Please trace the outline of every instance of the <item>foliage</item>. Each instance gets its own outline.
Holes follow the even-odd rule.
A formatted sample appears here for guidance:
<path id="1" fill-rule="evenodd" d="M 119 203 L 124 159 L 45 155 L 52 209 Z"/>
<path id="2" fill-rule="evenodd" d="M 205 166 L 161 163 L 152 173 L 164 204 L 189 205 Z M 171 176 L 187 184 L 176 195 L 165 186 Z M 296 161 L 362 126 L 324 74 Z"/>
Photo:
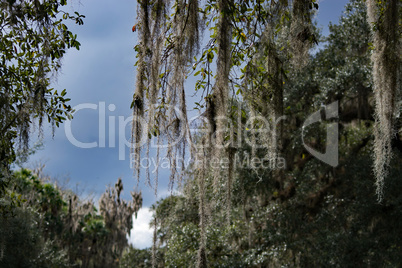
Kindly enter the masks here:
<path id="1" fill-rule="evenodd" d="M 0 25 L 1 32 L 0 39 L 0 48 L 1 52 L 0 61 L 0 141 L 0 196 L 2 195 L 7 183 L 9 166 L 15 159 L 17 150 L 24 151 L 28 149 L 29 134 L 30 128 L 35 120 L 39 120 L 40 127 L 44 117 L 57 126 L 71 116 L 72 109 L 68 103 L 70 99 L 66 97 L 66 90 L 58 91 L 50 87 L 52 80 L 60 69 L 62 58 L 69 48 L 79 49 L 80 45 L 75 34 L 68 30 L 66 23 L 73 21 L 82 26 L 84 17 L 76 12 L 73 16 L 60 9 L 67 4 L 66 0 L 29 1 L 1 0 Z"/>
<path id="2" fill-rule="evenodd" d="M 99 201 L 99 209 L 104 221 L 105 227 L 110 231 L 104 243 L 107 248 L 113 252 L 112 260 L 108 260 L 106 259 L 99 262 L 102 263 L 110 263 L 121 256 L 124 250 L 128 245 L 126 236 L 129 234 L 133 226 L 132 220 L 133 220 L 132 216 L 137 213 L 142 206 L 142 197 L 141 193 L 131 192 L 133 201 L 127 202 L 120 199 L 120 195 L 123 190 L 122 180 L 119 178 L 113 189 L 109 187 L 105 193 L 101 197 Z"/>
<path id="3" fill-rule="evenodd" d="M 136 86 L 131 106 L 134 118 L 132 133 L 134 160 L 134 167 L 138 181 L 140 177 L 140 160 L 142 149 L 146 150 L 145 155 L 149 157 L 151 140 L 154 136 L 158 144 L 167 141 L 168 146 L 166 152 L 171 168 L 170 180 L 172 185 L 176 178 L 180 181 L 184 173 L 184 156 L 189 152 L 197 165 L 200 201 L 199 205 L 200 223 L 200 237 L 198 267 L 206 267 L 206 222 L 205 177 L 212 171 L 215 191 L 227 176 L 228 183 L 225 182 L 228 210 L 230 209 L 234 166 L 230 165 L 227 174 L 218 168 L 210 170 L 203 168 L 211 157 L 232 159 L 235 146 L 226 140 L 234 137 L 233 133 L 228 133 L 226 115 L 230 111 L 229 98 L 236 87 L 236 95 L 246 100 L 253 110 L 260 110 L 258 115 L 275 120 L 282 115 L 283 103 L 283 80 L 285 76 L 284 60 L 294 57 L 294 65 L 303 66 L 306 61 L 300 60 L 317 40 L 312 28 L 311 17 L 318 5 L 316 0 L 274 1 L 236 1 L 232 0 L 204 1 L 139 1 L 137 11 L 138 23 L 135 27 L 139 33 L 138 43 L 135 48 L 137 52 L 137 69 Z M 191 64 L 198 79 L 195 88 L 201 96 L 201 101 L 197 103 L 198 108 L 204 111 L 203 135 L 200 139 L 201 148 L 193 143 L 187 115 L 186 93 L 184 87 Z M 207 43 L 197 60 L 197 51 L 203 42 L 202 33 L 206 25 L 208 32 Z M 264 138 L 281 146 L 281 140 L 275 137 L 281 136 L 275 132 L 272 136 Z M 276 161 L 278 152 L 272 148 L 268 156 Z M 146 168 L 146 180 L 150 183 L 150 171 Z M 158 183 L 158 172 L 155 172 L 155 190 Z M 161 154 L 158 146 L 156 152 L 157 157 Z M 147 124 L 143 124 L 145 117 Z"/>
<path id="4" fill-rule="evenodd" d="M 386 267 L 397 267 L 401 264 L 400 250 L 402 245 L 398 238 L 402 235 L 399 223 L 402 219 L 402 200 L 398 191 L 401 187 L 402 141 L 399 135 L 393 137 L 391 149 L 395 157 L 390 161 L 388 179 L 385 185 L 386 192 L 382 204 L 376 203 L 375 177 L 369 168 L 372 164 L 374 117 L 374 102 L 370 39 L 370 26 L 366 20 L 366 8 L 364 3 L 354 0 L 347 5 L 338 25 L 330 25 L 330 34 L 321 50 L 312 55 L 308 64 L 301 69 L 286 60 L 286 54 L 275 54 L 283 60 L 281 67 L 287 75 L 283 77 L 283 111 L 286 116 L 279 137 L 282 147 L 276 153 L 286 160 L 286 168 L 282 170 L 254 168 L 239 165 L 234 171 L 231 194 L 227 196 L 229 180 L 226 172 L 221 172 L 219 187 L 214 186 L 215 174 L 211 168 L 200 174 L 194 164 L 190 169 L 180 195 L 174 195 L 158 201 L 154 208 L 155 218 L 152 222 L 157 225 L 158 250 L 163 252 L 162 259 L 157 261 L 168 267 L 202 267 L 199 262 L 203 228 L 205 233 L 205 253 L 207 266 L 214 267 L 357 267 L 363 266 Z M 339 103 L 339 118 L 335 119 L 339 129 L 339 166 L 331 167 L 312 157 L 305 148 L 301 140 L 303 121 L 314 112 L 335 101 Z M 273 56 L 268 53 L 249 61 L 251 67 L 256 67 L 248 87 L 240 87 L 244 92 L 244 98 L 233 102 L 241 113 L 240 120 L 232 124 L 247 130 L 246 122 L 254 113 L 267 116 L 274 106 L 270 106 L 272 81 L 263 79 L 273 77 L 269 70 L 262 68 L 256 72 L 261 63 Z M 326 122 L 305 127 L 304 132 L 306 144 L 322 152 L 326 146 Z M 263 158 L 267 153 L 244 145 L 235 149 L 242 162 L 248 154 Z M 261 86 L 261 90 L 248 97 L 246 92 L 253 87 Z M 283 41 L 279 37 L 270 44 L 280 46 Z M 259 134 L 254 137 L 257 142 L 265 139 L 264 134 Z M 400 116 L 395 116 L 395 125 L 400 127 Z M 133 263 L 141 262 L 133 256 Z M 201 202 L 205 202 L 202 213 Z M 205 216 L 204 228 L 201 220 Z M 243 133 L 236 132 L 237 138 Z M 230 85 L 236 85 L 233 79 Z M 232 120 L 237 118 L 236 112 Z"/>
<path id="5" fill-rule="evenodd" d="M 81 201 L 72 191 L 62 191 L 54 185 L 33 174 L 30 170 L 23 169 L 13 173 L 12 182 L 6 190 L 17 194 L 16 199 L 22 203 L 12 208 L 12 215 L 3 215 L 0 219 L 1 226 L 0 233 L 0 267 L 99 267 L 103 266 L 112 267 L 118 267 L 120 258 L 124 249 L 127 245 L 127 237 L 132 227 L 132 217 L 142 205 L 141 194 L 136 194 L 138 198 L 128 203 L 123 200 L 115 203 L 114 217 L 118 219 L 125 219 L 124 223 L 111 225 L 110 220 L 101 211 L 100 215 L 92 201 Z M 115 201 L 102 199 L 104 204 L 109 205 Z M 122 189 L 122 183 L 119 179 L 120 190 L 119 195 Z"/>
<path id="6" fill-rule="evenodd" d="M 130 246 L 124 253 L 120 263 L 120 268 L 129 268 L 133 267 L 144 268 L 148 268 L 152 267 L 151 254 L 150 250 L 146 249 L 137 249 L 131 246 Z"/>
<path id="7" fill-rule="evenodd" d="M 380 202 L 383 198 L 384 180 L 388 173 L 388 169 L 392 156 L 392 144 L 391 140 L 395 133 L 395 114 L 398 113 L 398 102 L 400 97 L 398 93 L 401 87 L 401 63 L 402 59 L 400 54 L 402 48 L 401 35 L 402 16 L 401 15 L 402 5 L 401 1 L 389 1 L 367 0 L 368 19 L 371 25 L 373 36 L 373 54 L 372 52 L 374 90 L 376 103 L 375 110 L 376 123 L 374 129 L 375 138 L 374 143 L 374 170 L 376 177 L 377 194 Z"/>
<path id="8" fill-rule="evenodd" d="M 65 250 L 59 249 L 53 245 L 51 241 L 45 242 L 39 226 L 38 226 L 41 220 L 41 215 L 29 209 L 15 208 L 15 215 L 6 219 L 2 217 L 0 218 L 1 230 L 1 237 L 0 241 L 1 247 L 1 256 L 0 261 L 1 267 L 70 267 L 67 255 Z"/>

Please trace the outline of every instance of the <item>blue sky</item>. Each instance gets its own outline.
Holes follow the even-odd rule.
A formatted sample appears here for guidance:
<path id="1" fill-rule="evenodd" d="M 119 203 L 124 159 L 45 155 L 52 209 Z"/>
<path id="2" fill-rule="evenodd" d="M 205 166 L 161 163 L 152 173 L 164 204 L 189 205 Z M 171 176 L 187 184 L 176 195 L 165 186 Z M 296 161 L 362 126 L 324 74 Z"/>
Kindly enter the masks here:
<path id="1" fill-rule="evenodd" d="M 55 82 L 54 87 L 61 90 L 66 87 L 72 106 L 81 105 L 87 108 L 91 105 L 97 109 L 86 108 L 78 111 L 71 123 L 71 131 L 76 140 L 86 143 L 105 141 L 105 148 L 98 147 L 85 149 L 74 146 L 66 136 L 64 125 L 57 129 L 53 139 L 50 126 L 45 124 L 44 149 L 31 156 L 26 166 L 32 167 L 39 162 L 46 165 L 45 172 L 51 176 L 60 179 L 70 177 L 70 185 L 73 189 L 77 184 L 88 193 L 92 192 L 97 198 L 103 193 L 107 185 L 114 185 L 118 177 L 122 178 L 125 191 L 122 196 L 129 200 L 129 193 L 136 184 L 129 162 L 129 149 L 126 148 L 125 160 L 119 160 L 118 134 L 123 132 L 118 128 L 119 116 L 124 120 L 131 115 L 130 106 L 134 90 L 135 78 L 135 52 L 133 48 L 136 43 L 137 34 L 131 31 L 132 26 L 136 23 L 136 1 L 132 0 L 107 1 L 103 0 L 81 0 L 80 4 L 75 2 L 70 7 L 86 16 L 83 26 L 70 25 L 70 30 L 78 35 L 78 39 L 81 44 L 80 51 L 70 50 L 64 58 L 62 71 Z M 140 186 L 144 199 L 143 208 L 134 224 L 135 228 L 131 240 L 139 248 L 150 246 L 152 233 L 148 228 L 148 224 L 151 214 L 148 209 L 155 201 L 154 191 L 141 182 Z M 323 27 L 323 34 L 328 35 L 328 22 L 337 23 L 344 6 L 349 1 L 343 0 L 323 0 L 319 1 L 318 26 Z M 168 180 L 168 170 L 163 170 L 160 177 L 159 196 L 163 196 L 169 193 L 167 188 Z M 110 148 L 109 136 L 109 129 L 114 130 L 116 134 L 115 140 L 116 148 Z M 99 135 L 99 117 L 105 116 L 105 131 Z M 125 133 L 128 140 L 131 124 L 125 127 Z M 109 111 L 109 105 L 115 106 L 115 110 Z M 114 118 L 116 124 L 111 124 L 110 118 Z M 105 113 L 102 113 L 102 105 L 105 105 Z M 35 141 L 37 136 L 32 136 L 30 140 Z M 192 94 L 192 88 L 186 90 Z M 189 103 L 187 107 L 192 107 L 193 103 Z"/>

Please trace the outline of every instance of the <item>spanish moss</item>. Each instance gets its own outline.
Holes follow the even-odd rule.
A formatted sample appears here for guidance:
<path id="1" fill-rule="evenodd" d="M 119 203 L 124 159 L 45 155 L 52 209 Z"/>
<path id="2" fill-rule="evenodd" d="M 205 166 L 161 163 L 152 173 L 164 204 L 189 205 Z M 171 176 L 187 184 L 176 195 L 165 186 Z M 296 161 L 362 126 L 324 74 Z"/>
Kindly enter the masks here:
<path id="1" fill-rule="evenodd" d="M 219 159 L 220 158 L 226 155 L 226 149 L 224 143 L 226 128 L 228 122 L 226 122 L 226 116 L 228 112 L 229 82 L 229 77 L 231 66 L 231 50 L 232 28 L 229 16 L 230 12 L 230 7 L 234 4 L 230 1 L 222 0 L 218 2 L 218 11 L 221 14 L 217 33 L 218 56 L 217 61 L 217 77 L 211 101 L 213 119 L 212 125 L 217 127 L 212 128 L 215 140 L 213 141 L 212 148 L 213 156 Z M 216 191 L 220 183 L 218 181 L 220 177 L 219 170 L 217 170 L 214 175 L 214 185 Z"/>
<path id="2" fill-rule="evenodd" d="M 397 30 L 400 22 L 399 13 L 401 1 L 396 0 L 380 2 L 373 0 L 367 0 L 368 21 L 372 24 L 373 30 L 373 42 L 374 50 L 372 54 L 374 91 L 376 103 L 375 108 L 374 145 L 374 171 L 376 179 L 377 194 L 379 202 L 383 199 L 384 185 L 384 181 L 388 173 L 388 169 L 392 156 L 392 148 L 391 141 L 395 134 L 394 129 L 394 124 L 397 100 L 397 93 L 400 86 L 398 76 L 400 73 L 401 52 L 400 35 Z"/>
<path id="3" fill-rule="evenodd" d="M 313 31 L 311 19 L 313 7 L 313 2 L 310 0 L 293 0 L 292 17 L 290 28 L 290 46 L 292 54 L 292 64 L 300 69 L 306 65 L 308 60 L 308 53 L 311 48 L 316 40 Z"/>

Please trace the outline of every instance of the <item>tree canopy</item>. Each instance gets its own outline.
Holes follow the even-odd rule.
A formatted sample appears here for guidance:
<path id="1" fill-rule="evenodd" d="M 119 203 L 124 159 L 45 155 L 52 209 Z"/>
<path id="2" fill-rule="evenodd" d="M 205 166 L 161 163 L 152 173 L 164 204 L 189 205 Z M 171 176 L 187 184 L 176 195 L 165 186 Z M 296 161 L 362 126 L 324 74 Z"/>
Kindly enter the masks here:
<path id="1" fill-rule="evenodd" d="M 66 90 L 57 90 L 51 87 L 51 83 L 61 68 L 61 60 L 68 49 L 73 48 L 79 49 L 80 45 L 75 34 L 68 30 L 66 23 L 70 20 L 82 26 L 84 16 L 76 12 L 72 15 L 62 10 L 62 7 L 68 5 L 66 0 L 55 0 L 43 1 L 35 0 L 29 1 L 1 0 L 0 25 L 1 30 L 0 43 L 1 54 L 0 75 L 0 124 L 1 128 L 0 147 L 1 172 L 0 177 L 0 196 L 2 195 L 8 176 L 9 167 L 16 158 L 16 151 L 22 153 L 27 152 L 30 128 L 36 122 L 41 127 L 44 118 L 56 126 L 71 116 L 72 109 L 68 103 L 70 99 L 66 97 Z"/>
<path id="2" fill-rule="evenodd" d="M 69 23 L 83 24 L 84 15 L 66 13 L 66 0 L 0 0 L 1 57 L 0 80 L 0 267 L 296 267 L 398 267 L 401 262 L 402 200 L 400 195 L 402 158 L 401 113 L 401 21 L 402 0 L 350 0 L 337 24 L 329 24 L 329 36 L 322 36 L 313 19 L 321 4 L 316 0 L 137 0 L 137 21 L 131 30 L 138 33 L 136 52 L 136 80 L 132 101 L 132 161 L 137 182 L 142 178 L 153 188 L 158 199 L 159 155 L 165 153 L 169 162 L 171 195 L 158 200 L 152 207 L 153 244 L 151 249 L 137 249 L 128 244 L 127 236 L 133 226 L 133 219 L 142 205 L 142 193 L 131 191 L 131 201 L 122 200 L 123 184 L 121 179 L 106 189 L 97 202 L 84 199 L 69 189 L 63 189 L 37 170 L 12 170 L 11 165 L 28 154 L 30 130 L 47 119 L 54 128 L 73 116 L 66 89 L 52 89 L 52 82 L 61 68 L 61 61 L 68 49 L 81 47 L 76 35 L 68 29 Z M 141 163 L 144 158 L 156 157 L 156 170 L 142 169 Z M 189 109 L 198 110 L 198 117 L 190 122 Z M 188 102 L 190 94 L 199 98 L 193 105 Z M 176 184 L 179 191 L 172 193 Z"/>
<path id="3" fill-rule="evenodd" d="M 133 217 L 142 206 L 142 193 L 131 192 L 132 201 L 124 201 L 121 196 L 123 189 L 122 180 L 118 179 L 114 187 L 108 187 L 96 206 L 92 199 L 82 199 L 70 189 L 60 189 L 52 178 L 44 176 L 39 170 L 33 171 L 24 169 L 12 173 L 12 179 L 6 190 L 13 191 L 21 205 L 10 207 L 8 211 L 11 215 L 6 217 L 2 214 L 0 218 L 0 267 L 115 267 L 119 267 L 120 259 L 123 251 L 128 245 L 128 236 L 133 226 Z M 10 202 L 11 198 L 6 198 L 0 202 Z"/>
<path id="4" fill-rule="evenodd" d="M 133 151 L 135 158 L 137 179 L 140 175 L 141 150 L 149 157 L 151 140 L 168 141 L 167 155 L 171 163 L 171 181 L 181 180 L 185 172 L 182 160 L 187 152 L 193 161 L 181 198 L 168 198 L 157 204 L 153 224 L 160 243 L 153 246 L 153 267 L 157 266 L 158 245 L 164 245 L 165 265 L 180 266 L 184 263 L 199 267 L 216 266 L 273 266 L 286 264 L 290 266 L 325 265 L 343 266 L 352 255 L 334 251 L 356 246 L 357 240 L 345 240 L 349 245 L 341 244 L 346 233 L 329 230 L 331 221 L 342 222 L 339 226 L 357 235 L 366 233 L 369 238 L 379 222 L 375 216 L 369 220 L 373 225 L 368 229 L 356 231 L 359 216 L 351 212 L 357 199 L 360 205 L 367 204 L 358 197 L 372 197 L 370 209 L 376 210 L 376 196 L 372 193 L 374 183 L 378 201 L 397 210 L 390 190 L 388 199 L 383 193 L 385 176 L 392 186 L 401 155 L 392 160 L 393 151 L 401 149 L 400 129 L 400 57 L 401 1 L 350 1 L 339 25 L 331 25 L 329 38 L 321 38 L 311 18 L 319 7 L 315 0 L 273 1 L 142 1 L 138 3 L 136 28 L 138 32 L 136 85 L 132 103 L 134 120 L 133 129 Z M 195 134 L 191 132 L 187 111 L 186 95 L 193 93 L 184 89 L 187 77 L 193 73 L 197 78 L 195 90 L 201 100 L 195 104 L 200 111 L 202 119 Z M 337 146 L 335 165 L 326 165 L 311 156 L 306 146 L 324 152 L 328 145 Z M 275 168 L 267 169 L 254 164 L 246 170 L 235 160 L 264 159 Z M 391 256 L 379 264 L 399 262 L 392 242 L 384 246 Z M 368 248 L 357 259 L 370 265 L 375 259 Z M 303 124 L 310 114 L 319 121 L 327 120 L 326 124 L 313 124 L 306 129 Z M 308 52 L 317 42 L 326 40 L 326 46 L 313 56 Z M 347 211 L 339 212 L 349 216 L 338 218 L 333 216 L 343 205 Z M 164 207 L 181 211 L 179 216 L 170 213 Z M 183 218 L 181 209 L 188 210 L 189 219 Z M 198 206 L 198 215 L 193 216 L 195 211 L 191 201 Z M 229 159 L 214 165 L 209 165 L 215 160 Z M 356 179 L 347 188 L 345 180 Z M 281 160 L 286 166 L 278 168 Z M 306 139 L 303 135 L 314 135 Z M 318 257 L 315 252 L 325 254 Z M 157 189 L 158 173 L 155 178 Z M 149 181 L 149 171 L 145 171 Z"/>

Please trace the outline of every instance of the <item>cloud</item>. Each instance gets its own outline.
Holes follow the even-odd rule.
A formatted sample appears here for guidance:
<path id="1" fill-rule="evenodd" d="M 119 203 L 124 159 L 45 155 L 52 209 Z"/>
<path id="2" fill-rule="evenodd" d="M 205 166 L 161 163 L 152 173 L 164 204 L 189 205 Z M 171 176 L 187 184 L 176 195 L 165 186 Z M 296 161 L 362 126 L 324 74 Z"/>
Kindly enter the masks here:
<path id="1" fill-rule="evenodd" d="M 136 220 L 134 216 L 133 215 L 134 228 L 131 230 L 129 239 L 129 243 L 133 245 L 135 247 L 141 249 L 147 248 L 151 247 L 152 243 L 153 234 L 153 230 L 154 229 L 150 228 L 149 224 L 152 218 L 152 213 L 148 207 L 144 207 L 139 210 Z"/>

